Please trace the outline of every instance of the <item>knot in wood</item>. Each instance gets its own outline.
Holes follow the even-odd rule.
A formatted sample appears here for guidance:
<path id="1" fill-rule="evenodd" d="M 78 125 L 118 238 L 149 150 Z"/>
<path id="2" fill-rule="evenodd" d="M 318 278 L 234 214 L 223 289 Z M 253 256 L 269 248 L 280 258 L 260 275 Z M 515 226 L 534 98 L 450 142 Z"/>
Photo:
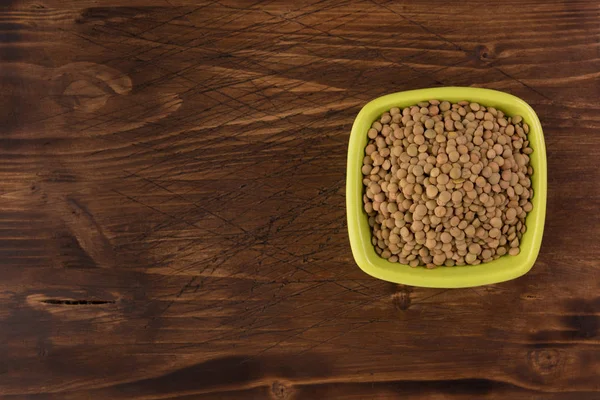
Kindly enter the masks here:
<path id="1" fill-rule="evenodd" d="M 538 349 L 531 351 L 528 355 L 530 368 L 535 372 L 540 375 L 548 375 L 553 373 L 557 371 L 561 363 L 561 355 L 559 351 L 555 349 Z"/>
<path id="2" fill-rule="evenodd" d="M 410 307 L 411 303 L 410 292 L 407 288 L 402 288 L 396 293 L 392 294 L 392 302 L 395 308 L 402 311 L 406 310 Z"/>
<path id="3" fill-rule="evenodd" d="M 274 399 L 288 399 L 290 394 L 290 388 L 289 388 L 283 383 L 279 381 L 276 381 L 272 384 L 271 388 L 271 392 L 273 396 Z"/>
<path id="4" fill-rule="evenodd" d="M 490 61 L 493 57 L 493 53 L 491 49 L 484 45 L 479 45 L 475 47 L 474 52 L 474 57 L 476 60 L 483 61 Z"/>

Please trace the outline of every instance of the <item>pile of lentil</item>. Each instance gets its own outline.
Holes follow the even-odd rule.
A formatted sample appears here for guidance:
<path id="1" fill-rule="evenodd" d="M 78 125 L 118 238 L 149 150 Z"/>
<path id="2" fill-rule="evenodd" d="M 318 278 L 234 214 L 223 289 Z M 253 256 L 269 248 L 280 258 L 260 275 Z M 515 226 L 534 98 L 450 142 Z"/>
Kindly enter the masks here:
<path id="1" fill-rule="evenodd" d="M 378 255 L 392 262 L 434 268 L 438 266 L 475 265 L 493 260 L 507 254 L 517 256 L 521 239 L 526 230 L 525 221 L 527 213 L 532 210 L 532 197 L 530 155 L 533 151 L 527 138 L 529 127 L 520 116 L 507 116 L 500 110 L 465 101 L 452 104 L 447 101 L 430 100 L 407 108 L 392 108 L 373 123 L 369 130 L 362 170 L 365 189 L 363 200 L 373 234 L 372 242 Z"/>

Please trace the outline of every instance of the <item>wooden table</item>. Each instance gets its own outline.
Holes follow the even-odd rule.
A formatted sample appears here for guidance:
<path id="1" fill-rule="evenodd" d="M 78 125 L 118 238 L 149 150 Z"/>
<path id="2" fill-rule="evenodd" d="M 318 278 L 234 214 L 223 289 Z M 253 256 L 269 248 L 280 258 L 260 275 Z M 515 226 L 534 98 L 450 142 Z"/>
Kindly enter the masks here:
<path id="1" fill-rule="evenodd" d="M 0 12 L 0 127 L 0 396 L 10 399 L 600 399 L 599 191 L 600 123 L 600 4 L 596 1 L 415 2 L 375 1 L 213 1 L 139 0 L 126 2 L 57 0 L 12 2 Z M 527 100 L 538 113 L 545 130 L 549 169 L 548 210 L 542 251 L 531 273 L 511 282 L 460 290 L 413 288 L 375 280 L 355 266 L 347 238 L 344 198 L 346 150 L 351 124 L 362 104 L 386 93 L 419 87 L 467 85 L 505 90 Z"/>

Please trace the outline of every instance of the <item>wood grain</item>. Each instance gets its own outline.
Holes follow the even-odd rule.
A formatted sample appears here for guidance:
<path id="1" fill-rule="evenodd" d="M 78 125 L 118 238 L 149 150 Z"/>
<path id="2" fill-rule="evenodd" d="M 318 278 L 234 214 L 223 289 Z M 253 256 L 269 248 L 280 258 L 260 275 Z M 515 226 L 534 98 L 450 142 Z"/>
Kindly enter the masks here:
<path id="1" fill-rule="evenodd" d="M 600 399 L 599 191 L 600 112 L 600 3 L 593 1 L 410 2 L 346 0 L 336 1 L 142 1 L 121 2 L 54 0 L 4 2 L 0 12 L 0 323 L 0 397 L 10 399 L 462 399 Z M 514 281 L 472 289 L 446 290 L 405 287 L 371 279 L 354 265 L 347 238 L 344 202 L 345 160 L 350 127 L 362 104 L 385 93 L 423 87 L 468 85 L 500 89 L 524 98 L 537 112 L 544 126 L 549 166 L 548 213 L 541 255 L 531 273 Z"/>

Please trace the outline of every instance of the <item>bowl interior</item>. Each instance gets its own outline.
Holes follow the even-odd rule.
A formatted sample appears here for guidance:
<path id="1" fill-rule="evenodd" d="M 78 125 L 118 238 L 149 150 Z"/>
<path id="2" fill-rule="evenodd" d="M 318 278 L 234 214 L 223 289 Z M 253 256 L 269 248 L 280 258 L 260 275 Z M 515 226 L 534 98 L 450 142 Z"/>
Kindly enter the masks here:
<path id="1" fill-rule="evenodd" d="M 363 107 L 353 124 L 348 151 L 346 197 L 349 235 L 354 258 L 361 269 L 374 277 L 388 281 L 416 286 L 450 288 L 476 286 L 510 280 L 527 273 L 533 265 L 540 249 L 543 232 L 546 208 L 547 177 L 546 156 L 542 127 L 535 112 L 526 102 L 515 96 L 502 92 L 487 89 L 463 87 L 443 87 L 408 91 L 391 94 L 375 99 Z M 531 164 L 533 168 L 532 185 L 534 192 L 532 200 L 533 208 L 526 218 L 527 231 L 522 237 L 520 254 L 516 256 L 504 256 L 494 261 L 473 266 L 443 267 L 430 270 L 422 267 L 413 268 L 407 265 L 392 263 L 378 256 L 371 242 L 371 232 L 362 202 L 363 187 L 361 170 L 365 147 L 367 143 L 367 132 L 373 121 L 383 113 L 393 107 L 404 107 L 432 99 L 454 102 L 466 100 L 497 108 L 509 116 L 521 115 L 530 128 L 528 138 L 534 151 L 531 155 Z"/>

